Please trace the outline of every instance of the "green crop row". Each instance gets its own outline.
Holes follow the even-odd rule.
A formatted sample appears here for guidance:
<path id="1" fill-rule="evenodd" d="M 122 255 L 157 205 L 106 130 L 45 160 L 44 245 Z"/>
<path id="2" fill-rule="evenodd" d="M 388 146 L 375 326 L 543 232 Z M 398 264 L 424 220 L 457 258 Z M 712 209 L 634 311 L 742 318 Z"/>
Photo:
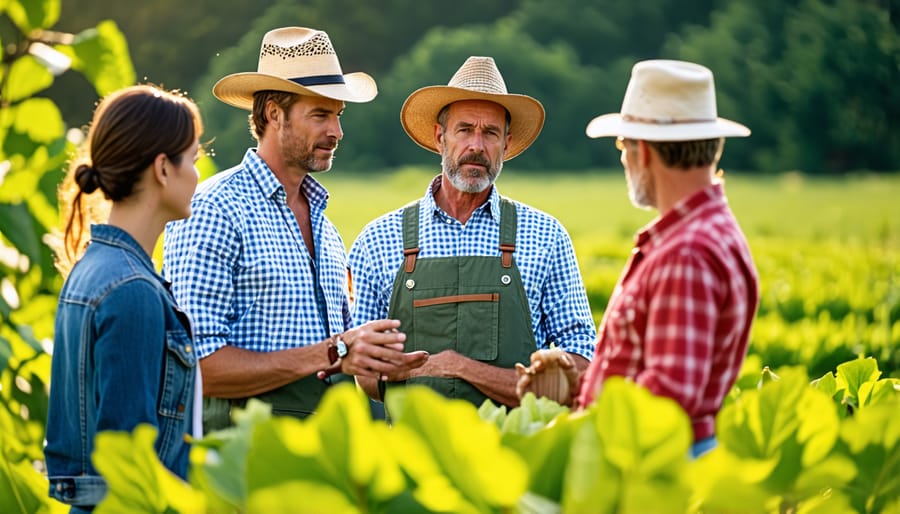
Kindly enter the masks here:
<path id="1" fill-rule="evenodd" d="M 317 413 L 306 420 L 271 416 L 265 404 L 254 402 L 236 416 L 236 427 L 208 435 L 194 445 L 190 482 L 181 481 L 162 467 L 153 450 L 155 428 L 141 425 L 132 433 L 100 433 L 93 460 L 111 488 L 96 513 L 319 512 L 374 513 L 412 512 L 493 513 L 715 513 L 738 512 L 773 513 L 900 513 L 900 380 L 881 378 L 874 359 L 855 359 L 812 381 L 801 366 L 744 374 L 717 419 L 718 447 L 695 461 L 687 458 L 691 437 L 690 422 L 678 405 L 621 379 L 609 380 L 594 406 L 577 413 L 547 400 L 527 396 L 520 407 L 508 411 L 486 402 L 479 410 L 465 402 L 447 400 L 424 387 L 393 393 L 387 399 L 394 425 L 370 418 L 366 398 L 349 384 L 330 389 Z M 14 484 L 17 499 L 0 502 L 2 512 L 48 512 L 59 506 L 46 498 L 46 479 L 23 463 L 2 469 L 0 483 Z"/>

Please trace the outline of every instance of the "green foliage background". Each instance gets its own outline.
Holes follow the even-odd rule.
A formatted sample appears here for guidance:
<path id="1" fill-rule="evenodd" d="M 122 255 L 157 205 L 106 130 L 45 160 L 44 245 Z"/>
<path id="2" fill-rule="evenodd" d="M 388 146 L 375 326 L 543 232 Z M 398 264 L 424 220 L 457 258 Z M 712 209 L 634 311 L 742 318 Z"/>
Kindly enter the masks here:
<path id="1" fill-rule="evenodd" d="M 898 168 L 898 40 L 895 2 L 837 0 L 755 4 L 741 0 L 632 6 L 619 3 L 528 0 L 477 4 L 462 0 L 452 16 L 408 0 L 387 1 L 381 10 L 322 0 L 298 5 L 276 0 L 236 7 L 243 16 L 229 18 L 207 2 L 146 4 L 5 0 L 0 9 L 0 266 L 0 512 L 57 512 L 65 508 L 47 498 L 42 456 L 54 314 L 61 281 L 46 243 L 59 223 L 56 190 L 74 146 L 67 135 L 87 122 L 94 99 L 140 79 L 183 87 L 193 82 L 216 148 L 242 153 L 247 144 L 245 116 L 211 99 L 210 83 L 226 73 L 254 68 L 261 33 L 291 20 L 328 29 L 348 70 L 373 70 L 382 88 L 378 102 L 348 110 L 344 126 L 351 138 L 334 171 L 321 177 L 333 194 L 329 213 L 349 243 L 366 221 L 421 195 L 438 161 L 413 145 L 395 123 L 400 103 L 417 86 L 444 82 L 468 53 L 489 53 L 497 58 L 511 89 L 541 97 L 549 111 L 542 139 L 506 168 L 499 184 L 502 192 L 559 216 L 572 234 L 597 320 L 630 248 L 631 234 L 651 217 L 629 206 L 613 148 L 578 135 L 592 114 L 616 110 L 634 58 L 679 56 L 707 63 L 716 71 L 722 115 L 749 122 L 755 136 L 727 144 L 725 167 L 776 171 L 793 168 L 822 172 Z M 365 403 L 351 392 L 337 390 L 313 421 L 301 425 L 251 412 L 236 433 L 214 434 L 197 445 L 212 452 L 198 459 L 190 486 L 165 473 L 152 453 L 152 428 L 98 440 L 98 470 L 116 477 L 106 511 L 278 510 L 291 498 L 315 496 L 321 507 L 376 512 L 408 508 L 425 511 L 585 511 L 601 504 L 638 512 L 669 506 L 677 511 L 725 512 L 736 496 L 760 512 L 899 512 L 897 382 L 900 364 L 900 176 L 856 171 L 827 180 L 796 173 L 770 175 L 726 173 L 728 196 L 749 237 L 762 280 L 763 294 L 745 370 L 718 422 L 723 449 L 709 459 L 685 465 L 684 419 L 674 410 L 628 386 L 612 386 L 594 415 L 571 416 L 552 405 L 529 403 L 512 412 L 466 410 L 415 391 L 392 407 L 410 413 L 392 430 L 359 418 Z M 341 461 L 320 460 L 338 450 L 376 447 L 386 441 L 385 451 L 430 457 L 396 461 L 368 452 L 339 454 Z M 32 49 L 40 41 L 70 59 L 70 71 L 60 74 Z M 268 473 L 266 467 L 288 453 L 308 476 Z M 491 477 L 471 474 L 484 465 L 510 480 L 487 489 Z M 128 45 L 124 25 L 146 31 L 134 48 Z M 217 159 L 226 165 L 237 159 L 221 151 Z M 327 13 L 348 12 L 342 23 Z M 495 423 L 500 437 L 483 423 Z"/>
<path id="2" fill-rule="evenodd" d="M 496 59 L 510 91 L 536 96 L 548 111 L 542 136 L 515 164 L 522 170 L 574 170 L 617 166 L 617 159 L 582 135 L 591 117 L 619 109 L 632 64 L 639 59 L 676 58 L 704 63 L 715 72 L 720 116 L 747 123 L 754 136 L 729 143 L 725 167 L 765 174 L 796 170 L 817 175 L 862 170 L 894 171 L 900 162 L 900 45 L 900 0 L 715 0 L 628 2 L 609 0 L 455 0 L 452 5 L 412 0 L 385 0 L 373 3 L 348 0 L 265 0 L 235 4 L 224 10 L 216 0 L 157 0 L 153 2 L 82 0 L 63 3 L 59 30 L 78 31 L 108 17 L 116 21 L 129 41 L 138 79 L 186 89 L 197 99 L 210 128 L 219 167 L 233 166 L 253 143 L 247 128 L 246 113 L 216 101 L 209 90 L 225 74 L 256 69 L 260 42 L 265 31 L 285 25 L 311 26 L 328 31 L 346 71 L 367 71 L 378 81 L 380 94 L 371 104 L 349 106 L 343 122 L 347 138 L 338 155 L 340 168 L 357 172 L 435 161 L 405 136 L 397 118 L 402 101 L 416 88 L 445 83 L 468 55 L 491 55 Z M 66 121 L 74 127 L 87 122 L 95 95 L 81 77 L 64 76 L 49 90 L 60 102 Z"/>

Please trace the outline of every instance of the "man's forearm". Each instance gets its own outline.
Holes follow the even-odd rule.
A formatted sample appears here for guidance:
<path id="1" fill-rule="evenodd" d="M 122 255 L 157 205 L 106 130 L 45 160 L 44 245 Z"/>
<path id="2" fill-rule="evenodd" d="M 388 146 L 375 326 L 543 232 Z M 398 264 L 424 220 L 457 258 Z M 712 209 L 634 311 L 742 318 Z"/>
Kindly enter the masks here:
<path id="1" fill-rule="evenodd" d="M 256 352 L 229 346 L 224 346 L 200 361 L 205 396 L 228 398 L 243 398 L 257 395 L 280 387 L 328 367 L 327 353 L 321 344 L 272 352 Z"/>

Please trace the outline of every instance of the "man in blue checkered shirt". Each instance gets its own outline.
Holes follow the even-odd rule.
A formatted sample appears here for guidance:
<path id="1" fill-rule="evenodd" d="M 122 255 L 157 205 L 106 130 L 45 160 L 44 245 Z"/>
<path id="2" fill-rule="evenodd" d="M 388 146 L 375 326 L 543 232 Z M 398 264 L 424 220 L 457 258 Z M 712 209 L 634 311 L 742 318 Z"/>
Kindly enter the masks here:
<path id="1" fill-rule="evenodd" d="M 427 351 L 431 355 L 422 367 L 383 374 L 378 379 L 363 375 L 356 379 L 372 398 L 380 399 L 397 385 L 423 384 L 451 398 L 461 398 L 480 406 L 486 399 L 508 406 L 518 405 L 516 364 L 527 364 L 534 350 L 559 347 L 572 371 L 585 369 L 593 355 L 596 333 L 571 240 L 558 220 L 531 207 L 500 196 L 494 183 L 505 161 L 521 153 L 536 139 L 543 125 L 544 111 L 539 101 L 524 95 L 508 94 L 502 77 L 491 57 L 470 57 L 445 86 L 424 87 L 408 96 L 400 117 L 407 134 L 419 145 L 441 155 L 442 170 L 419 201 L 385 215 L 367 225 L 351 247 L 350 261 L 355 297 L 351 323 L 356 327 L 384 316 L 401 320 L 407 351 Z M 567 394 L 575 391 L 569 384 Z"/>
<path id="2" fill-rule="evenodd" d="M 229 426 L 231 407 L 242 405 L 246 398 L 255 397 L 272 404 L 273 413 L 305 417 L 314 411 L 328 385 L 327 377 L 336 373 L 364 376 L 401 372 L 422 364 L 428 356 L 423 352 L 403 353 L 404 334 L 397 331 L 398 321 L 380 319 L 349 330 L 347 260 L 342 239 L 324 213 L 329 194 L 310 174 L 330 169 L 333 155 L 343 134 L 339 119 L 346 102 L 368 102 L 378 94 L 374 80 L 365 73 L 343 74 L 327 33 L 307 28 L 291 27 L 270 31 L 263 39 L 258 72 L 231 74 L 214 85 L 214 95 L 225 103 L 251 111 L 250 124 L 259 147 L 247 151 L 242 163 L 205 181 L 193 198 L 190 218 L 168 225 L 164 245 L 164 270 L 180 306 L 191 316 L 204 383 L 204 429 L 209 430 Z"/>

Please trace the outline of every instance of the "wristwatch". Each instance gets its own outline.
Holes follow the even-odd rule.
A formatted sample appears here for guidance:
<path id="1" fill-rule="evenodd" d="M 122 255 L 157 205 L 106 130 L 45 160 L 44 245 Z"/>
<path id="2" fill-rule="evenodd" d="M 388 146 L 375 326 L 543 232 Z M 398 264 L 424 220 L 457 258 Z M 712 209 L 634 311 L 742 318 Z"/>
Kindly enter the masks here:
<path id="1" fill-rule="evenodd" d="M 345 342 L 341 339 L 340 335 L 335 335 L 332 340 L 328 342 L 328 355 L 329 363 L 333 365 L 348 354 L 348 347 Z"/>

